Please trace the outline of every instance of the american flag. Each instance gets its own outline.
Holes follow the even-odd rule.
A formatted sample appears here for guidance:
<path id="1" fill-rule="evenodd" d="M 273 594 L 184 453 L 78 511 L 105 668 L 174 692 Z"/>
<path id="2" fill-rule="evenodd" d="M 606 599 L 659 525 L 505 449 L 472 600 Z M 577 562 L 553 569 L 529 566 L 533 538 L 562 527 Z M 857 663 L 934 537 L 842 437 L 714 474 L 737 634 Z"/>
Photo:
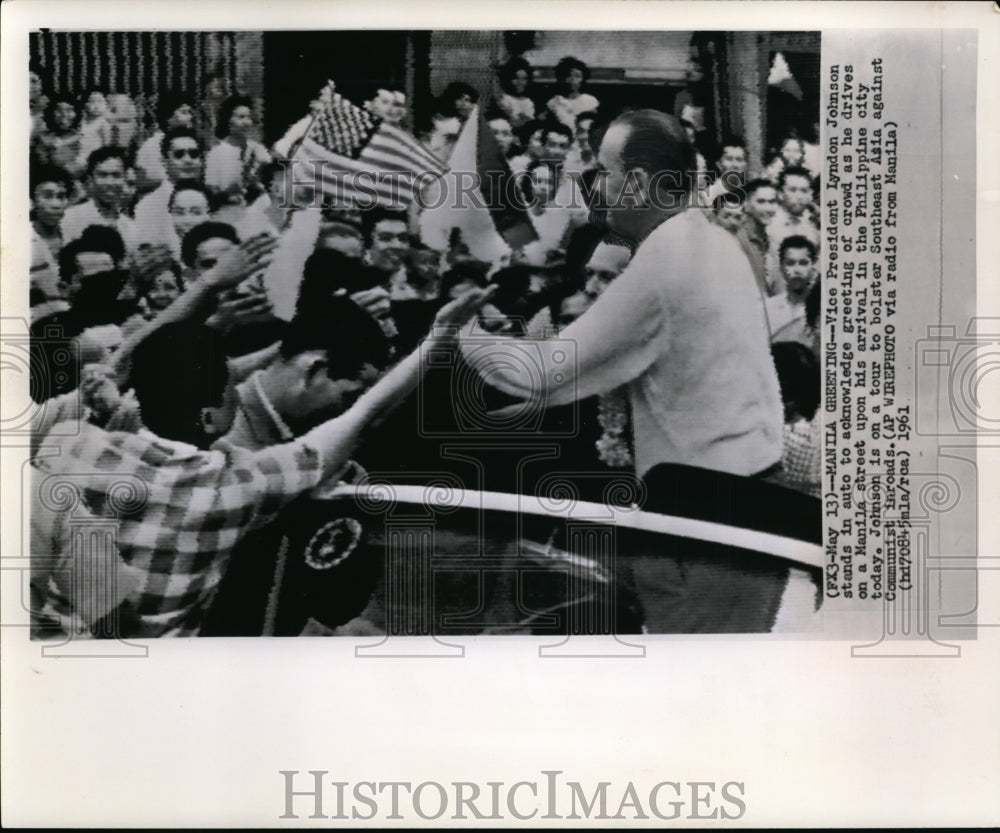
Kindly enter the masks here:
<path id="1" fill-rule="evenodd" d="M 408 206 L 421 186 L 427 184 L 425 174 L 441 176 L 447 167 L 408 132 L 383 121 L 334 92 L 330 86 L 321 97 L 322 103 L 300 143 L 291 153 L 297 181 L 315 180 L 323 200 L 338 205 L 355 205 L 360 208 L 379 206 L 398 209 Z"/>

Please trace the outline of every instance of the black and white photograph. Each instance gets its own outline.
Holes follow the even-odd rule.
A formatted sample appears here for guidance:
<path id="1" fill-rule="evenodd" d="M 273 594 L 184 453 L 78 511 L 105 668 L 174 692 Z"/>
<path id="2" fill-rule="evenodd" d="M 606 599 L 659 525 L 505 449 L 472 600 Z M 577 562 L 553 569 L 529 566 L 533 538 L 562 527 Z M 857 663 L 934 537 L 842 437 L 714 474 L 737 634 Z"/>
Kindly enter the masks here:
<path id="1" fill-rule="evenodd" d="M 4 824 L 180 826 L 539 823 L 787 825 L 984 823 L 999 811 L 970 771 L 1000 771 L 982 666 L 997 655 L 996 533 L 988 512 L 997 420 L 1000 316 L 983 258 L 1000 183 L 993 154 L 996 96 L 982 72 L 997 26 L 969 2 L 929 11 L 910 28 L 886 4 L 734 3 L 504 3 L 481 13 L 452 4 L 253 4 L 98 4 L 91 17 L 60 2 L 15 1 L 3 45 L 3 587 L 6 672 L 31 685 L 4 686 L 5 779 L 19 797 Z M 24 790 L 62 734 L 72 740 L 53 773 L 109 761 L 104 789 L 125 792 L 104 808 L 72 790 L 64 813 Z M 942 794 L 900 801 L 940 767 L 904 756 L 931 711 L 969 758 L 942 779 Z M 127 763 L 147 759 L 192 801 L 137 779 Z M 954 714 L 941 675 L 961 681 L 969 710 Z M 918 705 L 898 698 L 907 681 L 934 689 Z M 834 790 L 863 792 L 861 806 L 832 808 Z M 949 795 L 967 802 L 948 817 Z"/>
<path id="2" fill-rule="evenodd" d="M 31 34 L 31 384 L 34 403 L 32 525 L 34 638 L 202 636 L 747 633 L 810 629 L 820 600 L 819 147 L 819 32 L 610 32 L 598 48 L 588 33 L 567 31 L 381 31 L 237 32 L 40 32 Z"/>

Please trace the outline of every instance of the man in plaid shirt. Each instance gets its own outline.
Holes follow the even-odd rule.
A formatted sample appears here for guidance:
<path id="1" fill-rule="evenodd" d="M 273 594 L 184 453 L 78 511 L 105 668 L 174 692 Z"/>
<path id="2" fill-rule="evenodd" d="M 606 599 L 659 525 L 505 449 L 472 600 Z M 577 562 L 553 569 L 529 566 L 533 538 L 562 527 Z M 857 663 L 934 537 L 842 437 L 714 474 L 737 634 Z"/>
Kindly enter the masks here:
<path id="1" fill-rule="evenodd" d="M 252 452 L 222 440 L 208 447 L 211 434 L 223 434 L 232 418 L 234 399 L 230 375 L 210 329 L 179 323 L 162 326 L 134 350 L 132 377 L 147 428 L 135 434 L 112 432 L 85 425 L 67 432 L 53 427 L 50 438 L 64 436 L 58 456 L 41 456 L 35 460 L 38 487 L 33 490 L 32 537 L 35 636 L 45 637 L 65 633 L 142 637 L 195 635 L 235 545 L 246 533 L 267 523 L 294 497 L 333 478 L 344 469 L 366 429 L 415 388 L 424 370 L 424 356 L 466 322 L 492 293 L 478 289 L 449 304 L 437 315 L 435 331 L 423 347 L 395 366 L 345 412 L 291 441 Z M 74 483 L 89 514 L 117 519 L 117 554 L 111 553 L 112 564 L 96 561 L 93 548 L 67 545 L 73 528 L 65 506 L 56 506 L 59 483 Z M 140 481 L 135 508 L 115 506 L 115 481 L 129 476 Z"/>

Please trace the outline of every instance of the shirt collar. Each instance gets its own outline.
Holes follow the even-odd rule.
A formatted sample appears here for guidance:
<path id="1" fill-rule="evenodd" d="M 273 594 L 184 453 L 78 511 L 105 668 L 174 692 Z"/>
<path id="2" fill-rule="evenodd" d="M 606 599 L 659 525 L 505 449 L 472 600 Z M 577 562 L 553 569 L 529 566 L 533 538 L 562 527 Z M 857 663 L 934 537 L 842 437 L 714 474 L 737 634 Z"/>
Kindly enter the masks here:
<path id="1" fill-rule="evenodd" d="M 266 394 L 261 384 L 261 371 L 257 371 L 248 379 L 251 386 L 265 412 L 270 419 L 281 441 L 287 442 L 292 440 L 296 437 L 275 408 L 273 404 Z"/>
<path id="2" fill-rule="evenodd" d="M 746 231 L 749 238 L 755 242 L 762 243 L 767 245 L 767 233 L 766 226 L 755 218 L 749 215 L 745 215 L 744 219 L 743 226 Z"/>

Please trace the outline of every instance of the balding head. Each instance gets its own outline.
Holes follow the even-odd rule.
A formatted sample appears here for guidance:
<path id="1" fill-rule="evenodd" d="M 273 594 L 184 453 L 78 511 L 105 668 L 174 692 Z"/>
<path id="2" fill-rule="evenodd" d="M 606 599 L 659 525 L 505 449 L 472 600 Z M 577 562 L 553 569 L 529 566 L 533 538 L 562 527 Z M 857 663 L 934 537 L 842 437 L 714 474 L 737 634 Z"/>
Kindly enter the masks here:
<path id="1" fill-rule="evenodd" d="M 646 109 L 628 112 L 618 117 L 609 127 L 601 144 L 598 156 L 600 166 L 606 170 L 604 189 L 608 208 L 607 223 L 612 230 L 633 241 L 639 241 L 662 221 L 685 208 L 696 176 L 696 155 L 683 126 L 677 118 L 655 110 Z"/>
<path id="2" fill-rule="evenodd" d="M 689 174 L 696 169 L 696 156 L 685 129 L 678 118 L 650 108 L 623 113 L 613 124 L 619 124 L 629 130 L 622 149 L 621 156 L 627 170 L 643 169 L 652 174 L 662 171 L 668 171 Z"/>

